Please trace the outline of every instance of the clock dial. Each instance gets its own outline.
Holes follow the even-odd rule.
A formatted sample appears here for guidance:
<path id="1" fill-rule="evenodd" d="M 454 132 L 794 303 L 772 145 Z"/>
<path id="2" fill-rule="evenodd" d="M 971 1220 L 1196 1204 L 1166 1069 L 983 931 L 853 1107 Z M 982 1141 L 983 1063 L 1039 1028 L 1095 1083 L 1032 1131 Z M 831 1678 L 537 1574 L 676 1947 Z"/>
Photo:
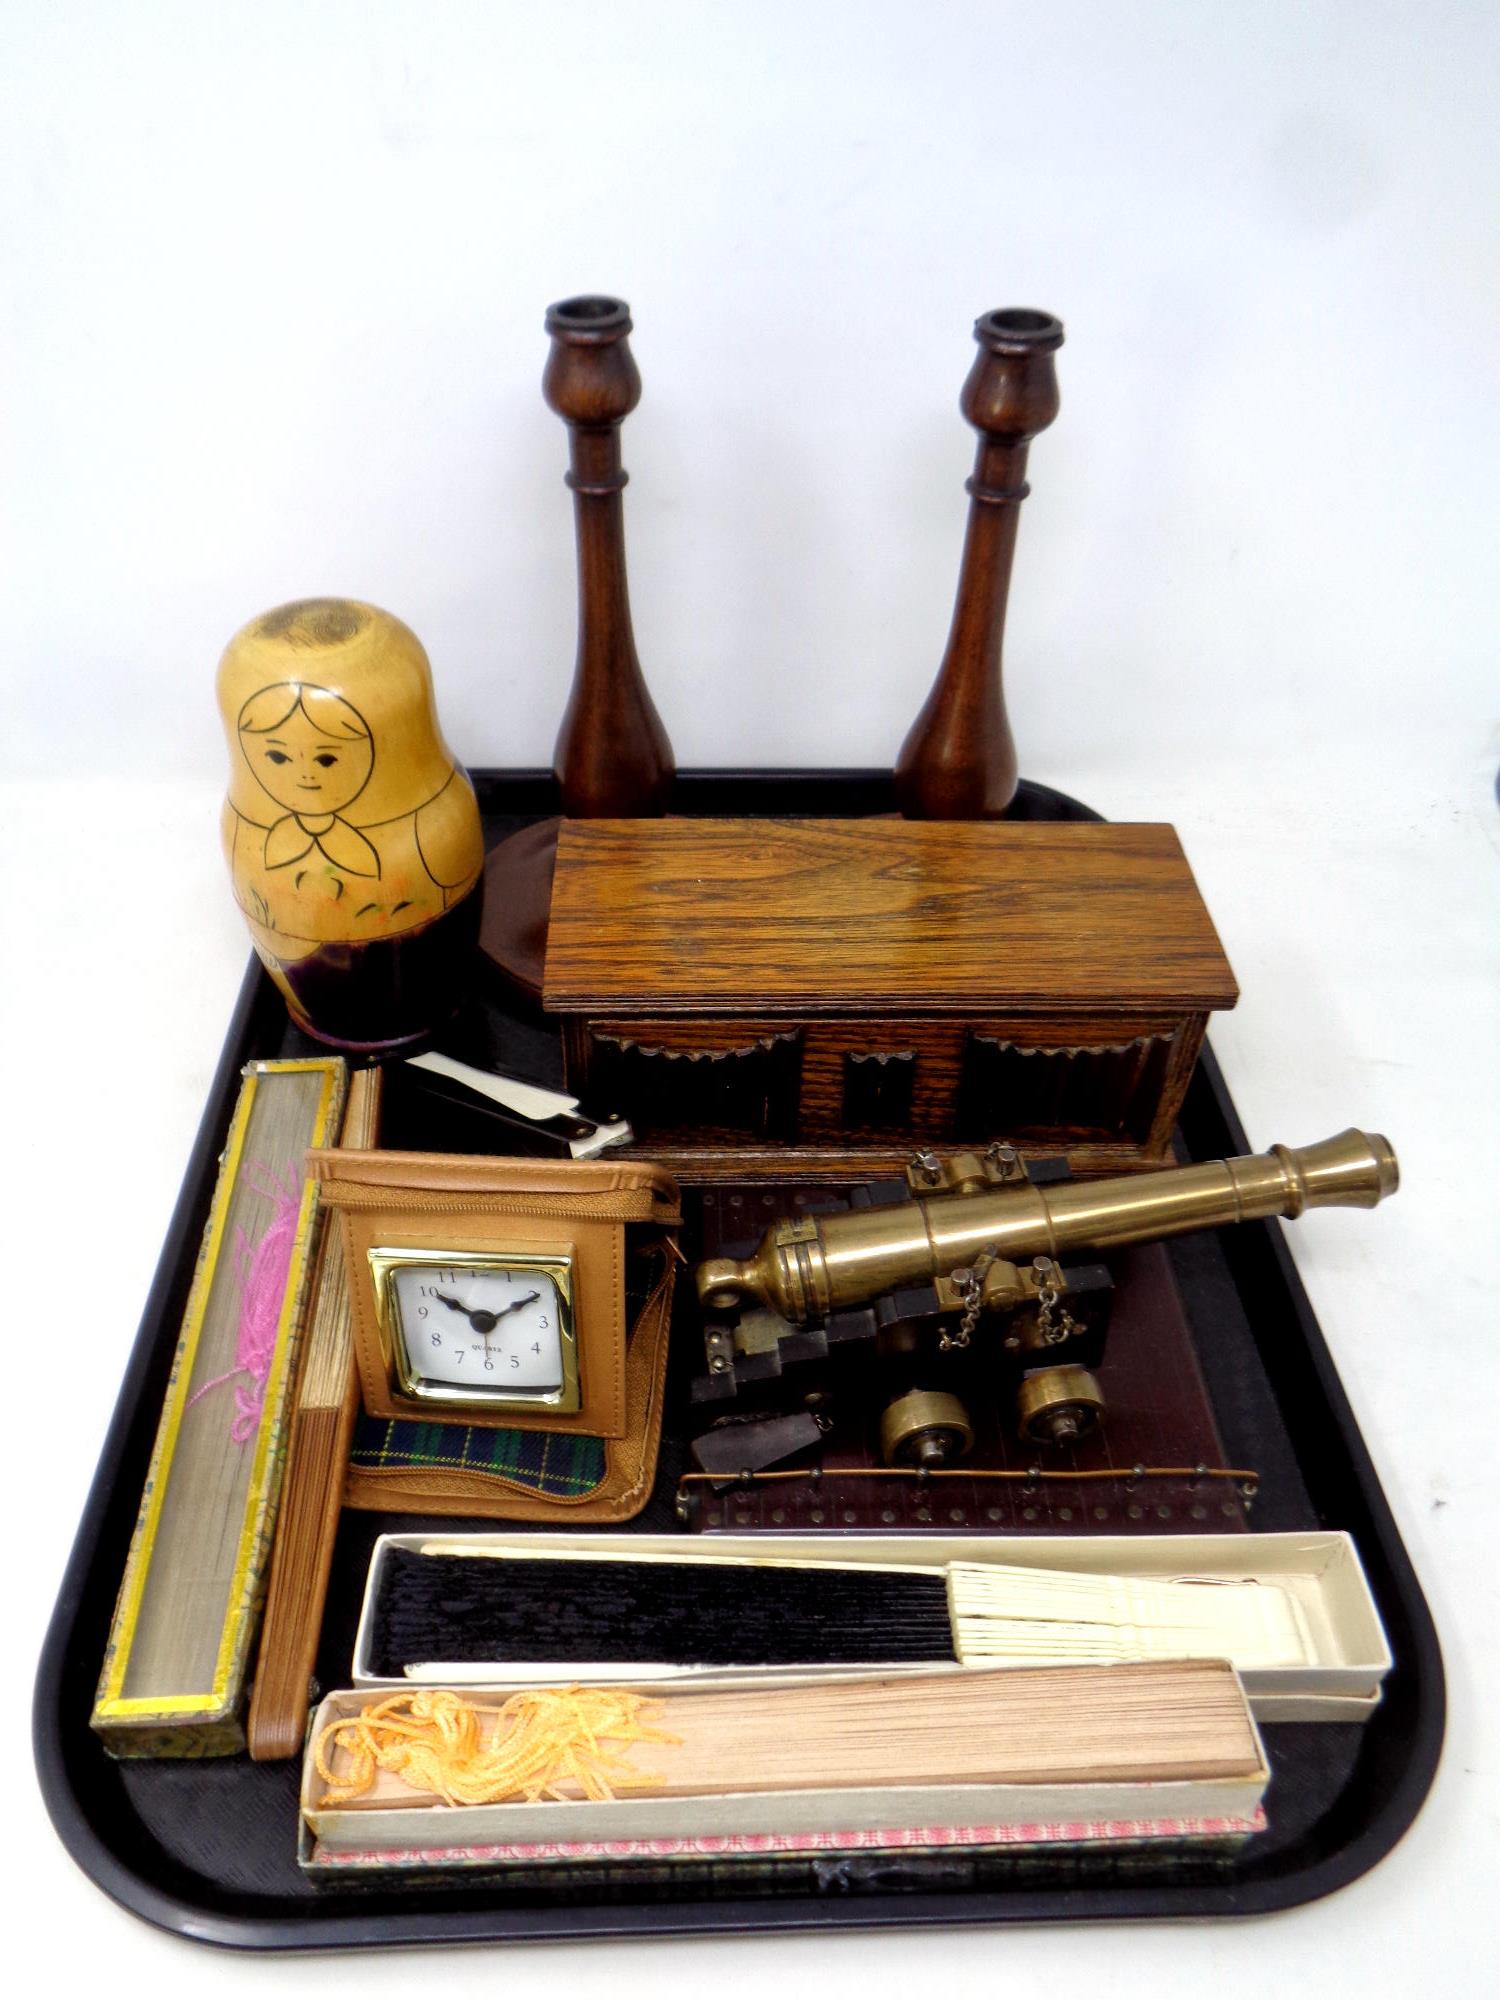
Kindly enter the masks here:
<path id="1" fill-rule="evenodd" d="M 557 1286 L 549 1274 L 535 1269 L 485 1268 L 456 1264 L 449 1266 L 409 1266 L 395 1274 L 395 1291 L 410 1372 L 424 1384 L 553 1394 L 563 1387 L 561 1316 Z"/>
<path id="2" fill-rule="evenodd" d="M 578 1407 L 579 1382 L 573 1329 L 571 1272 L 568 1263 L 530 1255 L 445 1256 L 433 1253 L 384 1251 L 371 1254 L 380 1271 L 391 1356 L 401 1392 L 428 1403 L 464 1408 L 568 1409 Z"/>

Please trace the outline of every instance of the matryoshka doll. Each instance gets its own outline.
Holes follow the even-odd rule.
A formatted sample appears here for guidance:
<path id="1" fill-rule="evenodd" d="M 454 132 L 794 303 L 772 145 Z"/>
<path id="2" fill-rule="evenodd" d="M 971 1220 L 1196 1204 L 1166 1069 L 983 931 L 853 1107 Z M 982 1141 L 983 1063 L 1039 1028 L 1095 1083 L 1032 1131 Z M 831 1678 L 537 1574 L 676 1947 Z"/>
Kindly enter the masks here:
<path id="1" fill-rule="evenodd" d="M 231 641 L 219 666 L 217 689 L 232 765 L 221 830 L 235 890 L 257 951 L 299 1027 L 321 1041 L 356 1050 L 377 1050 L 418 1040 L 452 1010 L 477 932 L 484 844 L 474 791 L 439 734 L 428 658 L 414 634 L 399 620 L 367 604 L 337 599 L 313 599 L 285 605 L 250 622 Z"/>

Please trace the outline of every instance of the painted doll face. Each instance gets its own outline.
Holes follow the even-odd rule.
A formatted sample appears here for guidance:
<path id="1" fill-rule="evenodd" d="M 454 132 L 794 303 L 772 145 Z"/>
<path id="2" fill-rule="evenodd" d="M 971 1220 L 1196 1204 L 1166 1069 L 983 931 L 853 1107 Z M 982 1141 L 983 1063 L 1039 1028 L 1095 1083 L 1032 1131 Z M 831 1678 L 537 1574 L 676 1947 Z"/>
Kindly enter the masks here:
<path id="1" fill-rule="evenodd" d="M 323 728 L 299 703 L 271 728 L 261 731 L 240 727 L 240 746 L 257 780 L 279 806 L 306 817 L 342 812 L 363 790 L 372 770 L 374 749 L 370 736 L 349 734 L 343 728 Z"/>

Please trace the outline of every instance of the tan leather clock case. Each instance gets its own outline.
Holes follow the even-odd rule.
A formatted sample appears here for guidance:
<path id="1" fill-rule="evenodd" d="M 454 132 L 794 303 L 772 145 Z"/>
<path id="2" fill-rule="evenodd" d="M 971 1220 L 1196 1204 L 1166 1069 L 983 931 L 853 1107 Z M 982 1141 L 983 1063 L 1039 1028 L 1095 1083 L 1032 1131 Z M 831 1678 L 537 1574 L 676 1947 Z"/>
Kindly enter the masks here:
<path id="1" fill-rule="evenodd" d="M 349 1281 L 356 1353 L 365 1408 L 374 1416 L 434 1419 L 433 1405 L 404 1397 L 395 1389 L 382 1339 L 368 1252 L 374 1247 L 451 1248 L 454 1253 L 491 1250 L 571 1251 L 574 1259 L 575 1309 L 582 1402 L 576 1413 L 455 1413 L 454 1421 L 501 1428 L 580 1433 L 616 1440 L 626 1436 L 631 1418 L 626 1392 L 625 1225 L 649 1224 L 670 1231 L 680 1219 L 680 1195 L 673 1177 L 649 1163 L 552 1161 L 523 1158 L 323 1149 L 308 1154 L 308 1172 L 321 1184 L 324 1201 L 338 1217 Z"/>

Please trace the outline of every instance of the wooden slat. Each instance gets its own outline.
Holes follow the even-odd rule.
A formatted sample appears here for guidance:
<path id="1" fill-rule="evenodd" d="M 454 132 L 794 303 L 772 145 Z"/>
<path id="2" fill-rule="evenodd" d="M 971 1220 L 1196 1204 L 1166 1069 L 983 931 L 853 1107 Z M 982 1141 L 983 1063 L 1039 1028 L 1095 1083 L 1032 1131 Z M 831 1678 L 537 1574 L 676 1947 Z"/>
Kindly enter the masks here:
<path id="1" fill-rule="evenodd" d="M 326 1228 L 321 1242 L 308 1334 L 292 1424 L 255 1681 L 247 1725 L 247 1745 L 254 1760 L 289 1758 L 300 1752 L 306 1727 L 310 1689 L 340 1512 L 340 1503 L 359 1398 L 345 1266 L 336 1229 Z M 377 1137 L 382 1073 L 373 1067 L 351 1075 L 340 1144 L 356 1148 L 373 1147 Z"/>

